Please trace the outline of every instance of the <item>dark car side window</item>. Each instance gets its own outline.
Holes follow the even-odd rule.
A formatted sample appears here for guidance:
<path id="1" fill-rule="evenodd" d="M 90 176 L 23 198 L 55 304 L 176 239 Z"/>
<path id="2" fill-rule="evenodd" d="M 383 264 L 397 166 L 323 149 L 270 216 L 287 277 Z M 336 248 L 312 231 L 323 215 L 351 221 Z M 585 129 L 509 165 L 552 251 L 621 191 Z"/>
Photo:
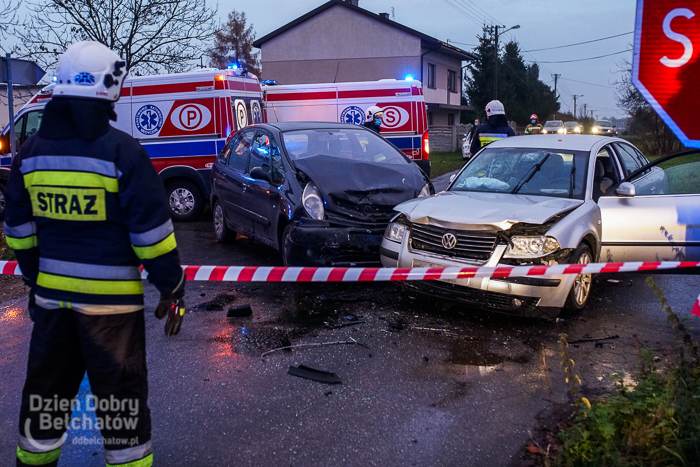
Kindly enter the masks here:
<path id="1" fill-rule="evenodd" d="M 257 131 L 253 139 L 250 153 L 251 155 L 248 170 L 249 173 L 254 167 L 260 167 L 264 170 L 269 173 L 271 172 L 271 155 L 270 157 L 271 147 L 270 136 L 266 133 L 262 131 Z"/>
<path id="2" fill-rule="evenodd" d="M 243 172 L 247 170 L 250 153 L 251 142 L 255 134 L 255 130 L 249 130 L 243 132 L 232 141 L 233 145 L 232 149 L 228 157 L 228 166 L 233 169 Z"/>

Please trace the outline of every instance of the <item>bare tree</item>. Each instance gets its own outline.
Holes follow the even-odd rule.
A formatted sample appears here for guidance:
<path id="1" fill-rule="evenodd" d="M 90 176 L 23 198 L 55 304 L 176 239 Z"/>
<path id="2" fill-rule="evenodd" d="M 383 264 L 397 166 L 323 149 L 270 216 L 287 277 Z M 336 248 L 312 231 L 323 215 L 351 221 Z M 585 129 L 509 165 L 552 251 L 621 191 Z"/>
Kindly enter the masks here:
<path id="1" fill-rule="evenodd" d="M 17 11 L 20 5 L 20 2 L 14 3 L 10 0 L 0 0 L 0 39 L 6 39 L 10 33 L 12 28 L 16 26 L 17 22 Z M 3 44 L 0 44 L 0 51 L 5 51 Z"/>
<path id="2" fill-rule="evenodd" d="M 208 52 L 211 59 L 210 62 L 211 66 L 222 68 L 226 68 L 229 64 L 234 63 L 243 68 L 260 77 L 260 64 L 257 55 L 252 52 L 253 48 L 252 44 L 255 39 L 255 33 L 253 30 L 253 25 L 247 26 L 245 12 L 240 13 L 234 10 L 228 16 L 228 22 L 215 33 L 215 38 L 214 45 Z"/>
<path id="3" fill-rule="evenodd" d="M 34 60 L 47 69 L 56 63 L 61 53 L 71 44 L 80 40 L 93 40 L 103 43 L 126 60 L 128 69 L 134 74 L 143 74 L 161 71 L 172 72 L 190 69 L 203 54 L 207 43 L 214 37 L 216 9 L 208 7 L 205 0 L 35 0 L 26 4 L 30 14 L 15 34 L 21 40 L 23 55 Z"/>
<path id="4" fill-rule="evenodd" d="M 653 155 L 661 155 L 683 148 L 682 144 L 669 128 L 647 102 L 632 82 L 632 64 L 628 59 L 619 63 L 621 77 L 617 84 L 617 98 L 618 106 L 626 111 L 630 118 L 630 123 L 627 131 L 636 139 L 636 143 L 643 152 Z"/>

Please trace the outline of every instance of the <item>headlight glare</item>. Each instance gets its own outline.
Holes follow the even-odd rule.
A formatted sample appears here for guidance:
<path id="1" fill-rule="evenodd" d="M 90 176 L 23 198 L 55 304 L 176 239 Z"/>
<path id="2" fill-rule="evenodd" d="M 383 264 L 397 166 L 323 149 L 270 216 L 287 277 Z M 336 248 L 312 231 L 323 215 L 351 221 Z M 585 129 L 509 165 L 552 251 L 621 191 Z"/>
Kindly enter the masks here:
<path id="1" fill-rule="evenodd" d="M 601 130 L 597 127 L 593 127 L 592 130 L 593 133 L 597 133 Z"/>
<path id="2" fill-rule="evenodd" d="M 396 222 L 393 222 L 388 225 L 384 235 L 386 239 L 394 242 L 401 243 L 407 231 L 407 226 L 404 224 Z"/>
<path id="3" fill-rule="evenodd" d="M 509 247 L 504 257 L 511 258 L 534 258 L 544 256 L 560 249 L 560 245 L 555 238 L 546 236 L 538 236 L 536 237 L 514 237 L 511 239 L 512 243 Z"/>
<path id="4" fill-rule="evenodd" d="M 322 220 L 324 219 L 325 215 L 324 201 L 317 187 L 313 183 L 308 183 L 303 192 L 302 199 L 302 203 L 306 211 L 313 219 Z"/>
<path id="5" fill-rule="evenodd" d="M 430 187 L 429 184 L 426 183 L 418 195 L 418 197 L 426 197 L 431 195 L 430 191 Z"/>
<path id="6" fill-rule="evenodd" d="M 564 134 L 566 130 L 564 129 L 566 128 L 561 128 L 557 130 L 557 133 L 562 134 Z"/>

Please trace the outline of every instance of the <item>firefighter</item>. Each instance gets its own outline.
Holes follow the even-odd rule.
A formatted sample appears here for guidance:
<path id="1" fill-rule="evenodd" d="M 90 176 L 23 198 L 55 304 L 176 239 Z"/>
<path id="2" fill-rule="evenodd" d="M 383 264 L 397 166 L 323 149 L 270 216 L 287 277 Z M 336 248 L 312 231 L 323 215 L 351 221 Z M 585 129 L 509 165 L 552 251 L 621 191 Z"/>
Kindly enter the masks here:
<path id="1" fill-rule="evenodd" d="M 532 134 L 539 134 L 543 131 L 543 126 L 538 122 L 538 118 L 536 114 L 532 114 L 530 117 L 530 124 L 528 124 L 525 130 L 525 134 L 527 135 Z"/>
<path id="2" fill-rule="evenodd" d="M 30 315 L 34 323 L 30 344 L 26 378 L 21 400 L 17 465 L 57 465 L 74 400 L 86 371 L 90 383 L 107 464 L 113 466 L 152 466 L 150 409 L 147 404 L 147 382 L 143 288 L 140 264 L 162 296 L 155 312 L 158 319 L 168 315 L 165 327 L 166 336 L 178 334 L 184 312 L 184 275 L 181 268 L 164 188 L 145 150 L 132 137 L 112 127 L 108 121 L 117 119 L 112 106 L 119 98 L 127 72 L 121 57 L 100 43 L 85 41 L 71 45 L 58 61 L 53 98 L 46 106 L 38 133 L 27 140 L 13 161 L 6 193 L 5 232 L 8 244 L 14 249 L 26 283 L 32 288 Z"/>
<path id="3" fill-rule="evenodd" d="M 368 108 L 366 115 L 366 120 L 363 126 L 372 130 L 376 132 L 376 133 L 380 133 L 380 127 L 382 122 L 383 110 L 379 107 L 375 105 Z"/>
<path id="4" fill-rule="evenodd" d="M 473 137 L 470 149 L 470 153 L 474 155 L 483 147 L 495 141 L 506 137 L 515 135 L 513 130 L 509 125 L 505 113 L 503 104 L 497 100 L 493 100 L 488 103 L 485 108 L 487 116 L 487 122 L 479 126 Z"/>

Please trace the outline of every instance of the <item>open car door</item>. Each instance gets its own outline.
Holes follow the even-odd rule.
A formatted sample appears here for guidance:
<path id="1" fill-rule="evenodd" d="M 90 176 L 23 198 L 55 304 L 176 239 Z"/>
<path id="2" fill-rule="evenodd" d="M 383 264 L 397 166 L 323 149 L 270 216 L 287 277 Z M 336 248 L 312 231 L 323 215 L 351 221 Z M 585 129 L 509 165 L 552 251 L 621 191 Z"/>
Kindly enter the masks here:
<path id="1" fill-rule="evenodd" d="M 601 262 L 649 261 L 700 261 L 700 150 L 695 149 L 662 157 L 633 172 L 597 200 L 601 210 L 602 236 Z"/>

